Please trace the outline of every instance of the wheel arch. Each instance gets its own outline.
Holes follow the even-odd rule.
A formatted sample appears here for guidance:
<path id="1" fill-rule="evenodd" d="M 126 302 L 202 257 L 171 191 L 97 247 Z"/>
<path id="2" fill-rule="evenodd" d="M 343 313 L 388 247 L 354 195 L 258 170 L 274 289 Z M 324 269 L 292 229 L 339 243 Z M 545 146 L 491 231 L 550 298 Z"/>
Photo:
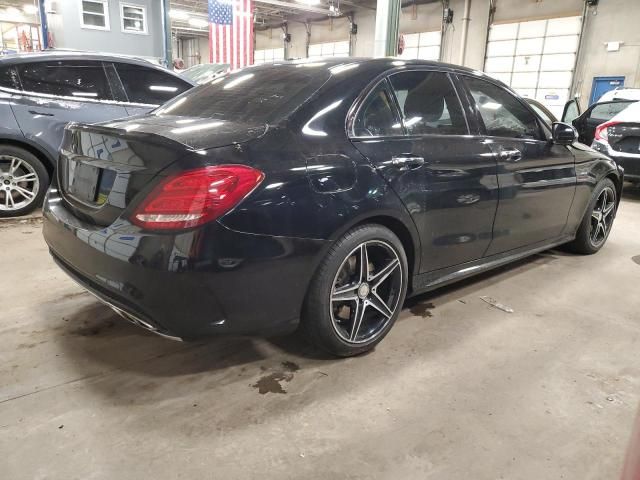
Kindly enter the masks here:
<path id="1" fill-rule="evenodd" d="M 620 176 L 616 171 L 610 171 L 603 177 L 609 179 L 614 183 L 616 190 L 617 198 L 617 202 L 619 205 L 622 195 L 623 185 L 623 181 Z"/>
<path id="2" fill-rule="evenodd" d="M 38 158 L 42 163 L 51 178 L 55 167 L 55 160 L 41 147 L 33 143 L 23 139 L 5 138 L 0 138 L 0 146 L 11 146 L 24 149 Z"/>

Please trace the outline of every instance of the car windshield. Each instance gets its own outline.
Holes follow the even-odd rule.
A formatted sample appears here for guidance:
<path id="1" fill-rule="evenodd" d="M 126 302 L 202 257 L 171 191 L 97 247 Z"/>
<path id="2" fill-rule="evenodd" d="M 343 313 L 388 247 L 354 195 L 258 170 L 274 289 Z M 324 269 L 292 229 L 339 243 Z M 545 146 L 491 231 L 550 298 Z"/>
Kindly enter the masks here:
<path id="1" fill-rule="evenodd" d="M 169 115 L 203 118 L 217 118 L 239 122 L 260 123 L 274 123 L 290 114 L 316 92 L 329 77 L 330 73 L 325 68 L 310 68 L 310 64 L 286 64 L 251 68 L 228 74 L 193 89 L 163 106 L 154 112 L 155 115 L 171 114 Z"/>

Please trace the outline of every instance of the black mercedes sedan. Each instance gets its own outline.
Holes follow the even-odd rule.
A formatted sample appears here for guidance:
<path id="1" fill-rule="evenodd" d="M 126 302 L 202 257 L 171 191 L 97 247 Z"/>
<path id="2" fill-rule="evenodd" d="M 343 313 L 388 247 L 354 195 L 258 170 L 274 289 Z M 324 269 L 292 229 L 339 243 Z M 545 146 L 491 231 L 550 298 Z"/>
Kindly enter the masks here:
<path id="1" fill-rule="evenodd" d="M 432 62 L 348 58 L 274 64 L 244 69 L 223 76 L 183 94 L 149 114 L 101 125 L 68 125 L 59 156 L 57 174 L 44 203 L 44 235 L 55 262 L 75 280 L 128 320 L 162 335 L 188 340 L 214 334 L 275 335 L 301 328 L 312 342 L 338 356 L 354 355 L 373 348 L 391 329 L 407 296 L 430 290 L 561 244 L 579 253 L 594 253 L 604 245 L 612 228 L 624 177 L 611 159 L 577 142 L 574 127 L 556 122 L 550 129 L 522 98 L 498 81 L 466 68 Z"/>

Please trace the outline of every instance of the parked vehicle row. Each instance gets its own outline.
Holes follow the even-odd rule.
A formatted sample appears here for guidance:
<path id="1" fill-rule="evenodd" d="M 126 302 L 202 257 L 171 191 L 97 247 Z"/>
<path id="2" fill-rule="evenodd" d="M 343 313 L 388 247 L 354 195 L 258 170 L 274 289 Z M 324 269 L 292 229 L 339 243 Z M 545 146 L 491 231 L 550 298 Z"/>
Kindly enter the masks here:
<path id="1" fill-rule="evenodd" d="M 22 215 L 40 206 L 54 169 L 65 125 L 72 121 L 90 123 L 116 119 L 148 112 L 192 87 L 195 83 L 159 66 L 146 61 L 128 57 L 97 54 L 53 51 L 42 53 L 11 55 L 0 58 L 0 180 L 0 217 Z"/>
<path id="2" fill-rule="evenodd" d="M 425 61 L 367 60 L 351 58 L 261 66 L 225 75 L 193 89 L 144 116 L 96 125 L 72 124 L 65 131 L 58 169 L 44 204 L 44 235 L 53 257 L 63 270 L 127 319 L 157 333 L 187 340 L 213 334 L 275 334 L 302 328 L 316 345 L 342 357 L 367 351 L 383 339 L 396 320 L 406 296 L 426 291 L 564 243 L 578 253 L 596 253 L 610 234 L 622 188 L 623 174 L 609 157 L 576 142 L 575 128 L 561 123 L 547 124 L 525 101 L 500 82 L 466 68 Z"/>

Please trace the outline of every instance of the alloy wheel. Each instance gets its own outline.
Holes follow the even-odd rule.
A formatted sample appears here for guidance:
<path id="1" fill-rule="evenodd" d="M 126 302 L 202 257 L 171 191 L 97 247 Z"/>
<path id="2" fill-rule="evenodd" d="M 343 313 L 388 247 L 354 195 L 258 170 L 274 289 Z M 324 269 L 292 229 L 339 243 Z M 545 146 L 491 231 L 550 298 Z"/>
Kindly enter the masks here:
<path id="1" fill-rule="evenodd" d="M 9 155 L 0 155 L 0 210 L 9 211 L 22 209 L 32 203 L 37 196 L 40 188 L 38 176 L 34 168 L 28 163 L 20 158 Z"/>
<path id="2" fill-rule="evenodd" d="M 605 241 L 613 223 L 615 208 L 615 193 L 610 187 L 606 187 L 600 192 L 591 215 L 591 224 L 590 239 L 593 246 L 598 247 Z"/>
<path id="3" fill-rule="evenodd" d="M 372 240 L 361 244 L 350 252 L 340 266 L 333 282 L 330 302 L 332 326 L 341 339 L 349 343 L 356 344 L 366 343 L 381 334 L 397 310 L 404 282 L 400 260 L 398 254 L 392 246 L 385 242 L 377 240 Z"/>

